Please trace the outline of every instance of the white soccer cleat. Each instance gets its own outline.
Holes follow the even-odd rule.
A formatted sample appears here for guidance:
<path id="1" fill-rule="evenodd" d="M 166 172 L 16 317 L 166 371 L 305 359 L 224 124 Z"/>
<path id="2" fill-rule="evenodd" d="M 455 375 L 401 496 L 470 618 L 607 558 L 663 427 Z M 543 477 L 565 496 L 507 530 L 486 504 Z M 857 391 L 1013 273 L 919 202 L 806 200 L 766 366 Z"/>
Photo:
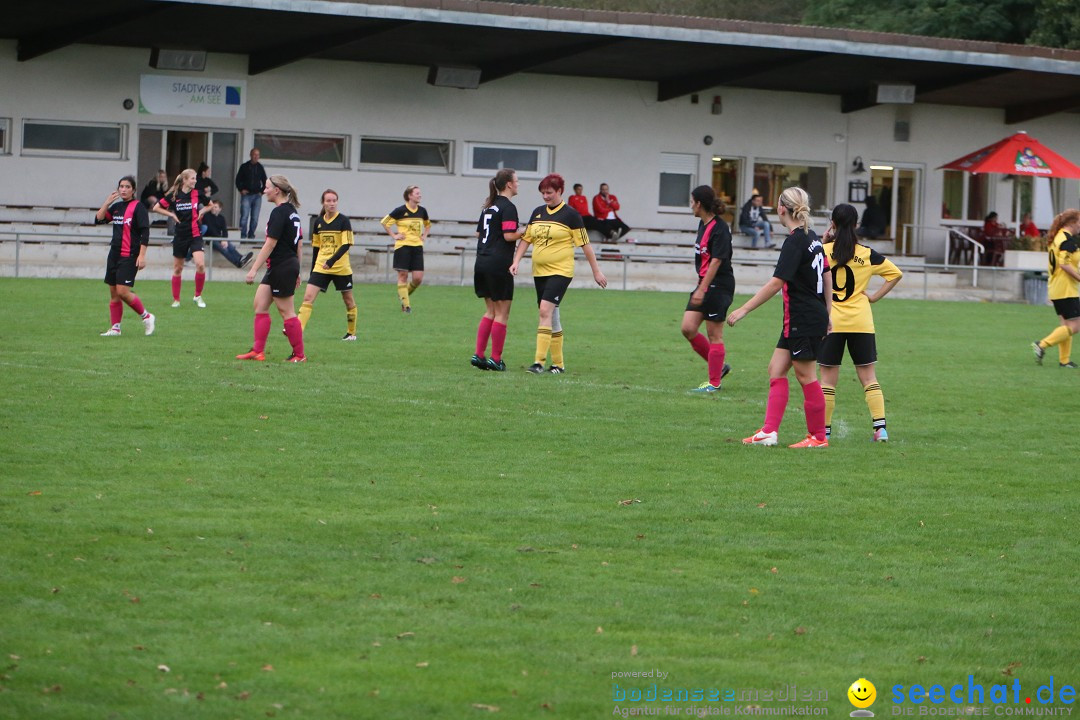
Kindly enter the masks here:
<path id="1" fill-rule="evenodd" d="M 148 314 L 147 317 L 143 318 L 143 322 L 145 330 L 145 335 L 148 336 L 154 334 L 156 318 L 153 314 Z"/>
<path id="2" fill-rule="evenodd" d="M 762 429 L 753 435 L 742 440 L 743 444 L 752 445 L 775 446 L 777 443 L 777 434 L 775 431 L 767 433 Z"/>
<path id="3" fill-rule="evenodd" d="M 106 331 L 99 334 L 103 337 L 120 336 L 121 334 L 121 329 L 119 324 L 116 324 L 111 327 Z"/>
<path id="4" fill-rule="evenodd" d="M 182 305 L 181 304 L 179 300 L 174 300 L 171 304 L 172 309 L 173 308 L 178 308 Z"/>
<path id="5" fill-rule="evenodd" d="M 201 296 L 194 296 L 193 300 L 197 306 L 197 307 L 205 309 L 206 305 Z"/>

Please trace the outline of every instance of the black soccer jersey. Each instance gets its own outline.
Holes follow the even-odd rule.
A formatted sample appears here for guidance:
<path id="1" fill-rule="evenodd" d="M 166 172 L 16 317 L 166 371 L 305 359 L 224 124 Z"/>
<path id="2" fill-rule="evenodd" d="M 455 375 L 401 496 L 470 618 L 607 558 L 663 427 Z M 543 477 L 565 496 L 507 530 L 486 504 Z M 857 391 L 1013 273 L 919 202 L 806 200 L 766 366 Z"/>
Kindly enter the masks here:
<path id="1" fill-rule="evenodd" d="M 175 229 L 174 240 L 184 240 L 201 237 L 198 214 L 200 207 L 204 204 L 197 191 L 193 189 L 188 193 L 177 192 L 176 196 L 166 195 L 158 202 L 164 209 L 171 209 L 178 219 Z"/>
<path id="2" fill-rule="evenodd" d="M 118 200 L 108 207 L 105 221 L 111 223 L 113 231 L 111 243 L 111 247 L 120 250 L 120 257 L 126 257 L 137 256 L 140 250 L 140 245 L 149 245 L 149 221 L 148 212 L 142 202 L 134 198 L 129 201 Z"/>
<path id="3" fill-rule="evenodd" d="M 711 260 L 716 259 L 721 261 L 713 280 L 713 285 L 730 295 L 734 295 L 735 283 L 732 265 L 732 239 L 730 229 L 726 222 L 719 217 L 715 217 L 707 224 L 700 220 L 695 245 L 695 268 L 699 278 L 705 276 Z"/>
<path id="4" fill-rule="evenodd" d="M 784 242 L 773 275 L 784 281 L 783 292 L 784 315 L 783 322 L 783 337 L 823 337 L 827 332 L 829 319 L 824 294 L 823 273 L 828 267 L 822 244 L 816 234 L 797 228 L 788 235 Z"/>
<path id="5" fill-rule="evenodd" d="M 267 260 L 267 266 L 272 267 L 275 262 L 279 262 L 289 258 L 297 258 L 297 249 L 302 239 L 301 219 L 293 205 L 288 202 L 283 202 L 273 209 L 267 222 L 266 231 L 266 237 L 278 240 Z"/>
<path id="6" fill-rule="evenodd" d="M 489 207 L 485 208 L 480 217 L 476 228 L 478 236 L 476 267 L 491 271 L 508 269 L 513 262 L 515 243 L 505 240 L 505 234 L 517 232 L 518 226 L 518 214 L 515 206 L 506 196 L 498 195 Z"/>

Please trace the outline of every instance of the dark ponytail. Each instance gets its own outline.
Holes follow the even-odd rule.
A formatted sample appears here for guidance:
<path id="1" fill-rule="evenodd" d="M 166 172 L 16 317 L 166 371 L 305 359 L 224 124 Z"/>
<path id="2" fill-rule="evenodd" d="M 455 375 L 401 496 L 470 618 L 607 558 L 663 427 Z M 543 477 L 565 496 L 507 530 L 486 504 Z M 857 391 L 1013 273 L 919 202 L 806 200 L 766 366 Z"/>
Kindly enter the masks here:
<path id="1" fill-rule="evenodd" d="M 725 210 L 725 206 L 722 200 L 716 196 L 715 192 L 711 186 L 705 185 L 700 185 L 692 190 L 691 194 L 692 198 L 708 211 L 714 215 L 718 216 L 723 214 Z"/>
<path id="2" fill-rule="evenodd" d="M 852 205 L 843 203 L 837 205 L 832 212 L 831 218 L 835 227 L 835 233 L 832 239 L 833 245 L 831 264 L 835 266 L 845 265 L 851 261 L 854 256 L 857 239 L 856 232 L 856 226 L 858 219 L 858 212 Z"/>
<path id="3" fill-rule="evenodd" d="M 506 187 L 509 182 L 513 180 L 517 170 L 510 168 L 503 168 L 498 171 L 493 179 L 489 181 L 489 194 L 485 201 L 482 209 L 485 209 L 493 204 L 496 198 Z"/>

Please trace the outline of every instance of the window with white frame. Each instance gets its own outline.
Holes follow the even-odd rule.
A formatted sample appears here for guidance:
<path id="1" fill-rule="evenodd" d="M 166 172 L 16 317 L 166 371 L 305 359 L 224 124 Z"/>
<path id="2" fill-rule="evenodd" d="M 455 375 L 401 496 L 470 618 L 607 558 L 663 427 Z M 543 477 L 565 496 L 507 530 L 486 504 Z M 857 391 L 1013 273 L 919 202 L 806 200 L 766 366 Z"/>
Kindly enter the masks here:
<path id="1" fill-rule="evenodd" d="M 832 164 L 801 161 L 773 161 L 759 160 L 754 163 L 753 188 L 763 197 L 765 205 L 771 207 L 776 201 L 782 191 L 790 187 L 797 186 L 805 190 L 810 197 L 810 209 L 829 209 L 831 201 Z"/>
<path id="2" fill-rule="evenodd" d="M 54 155 L 123 158 L 125 154 L 127 124 L 107 123 L 81 123 L 66 121 L 24 120 L 22 127 L 22 153 L 29 155 Z"/>
<path id="3" fill-rule="evenodd" d="M 0 118 L 0 155 L 4 155 L 9 154 L 10 123 L 10 119 L 6 118 Z"/>
<path id="4" fill-rule="evenodd" d="M 451 172 L 452 142 L 444 140 L 426 140 L 368 137 L 362 137 L 360 143 L 360 165 L 369 167 L 404 168 L 447 172 Z"/>
<path id="5" fill-rule="evenodd" d="M 349 137 L 344 135 L 329 135 L 257 130 L 254 135 L 254 147 L 259 149 L 262 159 L 286 165 L 313 165 L 340 168 L 347 168 L 349 159 Z"/>
<path id="6" fill-rule="evenodd" d="M 493 175 L 500 169 L 513 168 L 520 178 L 542 178 L 551 172 L 553 154 L 551 146 L 477 142 L 467 142 L 465 148 L 464 175 Z"/>
<path id="7" fill-rule="evenodd" d="M 661 153 L 660 158 L 659 192 L 658 201 L 659 206 L 663 208 L 688 208 L 691 189 L 695 186 L 699 163 L 699 156 L 695 154 L 669 153 Z"/>

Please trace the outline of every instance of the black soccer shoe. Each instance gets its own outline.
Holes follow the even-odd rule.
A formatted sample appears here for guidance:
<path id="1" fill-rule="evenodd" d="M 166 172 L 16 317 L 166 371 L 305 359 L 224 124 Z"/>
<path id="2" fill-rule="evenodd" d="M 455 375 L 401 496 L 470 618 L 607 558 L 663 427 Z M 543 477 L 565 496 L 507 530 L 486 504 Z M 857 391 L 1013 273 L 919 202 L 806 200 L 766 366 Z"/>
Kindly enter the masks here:
<path id="1" fill-rule="evenodd" d="M 490 358 L 488 358 L 486 362 L 486 369 L 492 371 L 502 372 L 506 371 L 506 366 L 504 360 L 496 361 Z"/>
<path id="2" fill-rule="evenodd" d="M 544 371 L 543 365 L 539 363 L 535 363 L 526 368 L 526 371 L 533 374 L 542 374 Z"/>
<path id="3" fill-rule="evenodd" d="M 489 369 L 488 362 L 484 357 L 474 354 L 470 361 L 471 365 L 481 370 L 485 370 Z"/>

